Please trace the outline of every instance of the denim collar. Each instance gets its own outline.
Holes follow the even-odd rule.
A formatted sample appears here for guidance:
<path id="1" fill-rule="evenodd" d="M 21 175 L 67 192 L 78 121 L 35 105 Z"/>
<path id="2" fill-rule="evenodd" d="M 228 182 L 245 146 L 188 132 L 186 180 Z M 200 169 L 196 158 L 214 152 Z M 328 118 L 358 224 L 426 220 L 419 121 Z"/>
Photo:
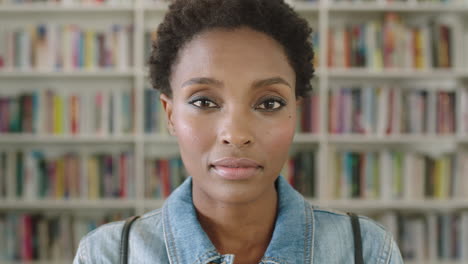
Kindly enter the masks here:
<path id="1" fill-rule="evenodd" d="M 217 251 L 198 221 L 192 198 L 192 178 L 188 177 L 180 187 L 175 190 L 165 203 L 163 209 L 163 220 L 164 234 L 168 256 L 171 264 L 206 264 L 211 262 L 216 263 L 232 263 L 233 255 L 221 255 Z M 275 183 L 278 191 L 278 212 L 271 241 L 260 263 L 265 264 L 281 264 L 312 263 L 314 232 L 313 210 L 299 193 L 295 191 L 283 177 L 279 176 Z"/>

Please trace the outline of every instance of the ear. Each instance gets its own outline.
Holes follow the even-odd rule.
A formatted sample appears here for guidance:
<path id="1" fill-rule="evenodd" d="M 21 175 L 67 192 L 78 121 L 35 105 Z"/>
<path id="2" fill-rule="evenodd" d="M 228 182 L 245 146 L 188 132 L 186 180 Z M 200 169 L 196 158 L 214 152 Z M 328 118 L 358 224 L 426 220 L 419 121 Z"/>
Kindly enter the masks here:
<path id="1" fill-rule="evenodd" d="M 175 130 L 172 119 L 173 109 L 173 102 L 172 98 L 171 98 L 165 94 L 161 93 L 160 97 L 160 101 L 164 109 L 166 115 L 167 125 L 169 132 L 173 137 L 175 134 Z"/>

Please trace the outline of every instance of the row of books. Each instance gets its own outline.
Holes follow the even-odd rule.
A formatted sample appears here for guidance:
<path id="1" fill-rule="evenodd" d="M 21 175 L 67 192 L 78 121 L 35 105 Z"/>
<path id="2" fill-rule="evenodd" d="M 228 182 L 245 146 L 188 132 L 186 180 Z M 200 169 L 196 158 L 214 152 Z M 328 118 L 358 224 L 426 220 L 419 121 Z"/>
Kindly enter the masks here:
<path id="1" fill-rule="evenodd" d="M 316 189 L 317 167 L 316 169 L 317 160 L 316 162 L 317 156 L 316 151 L 312 150 L 306 151 L 301 151 L 294 154 L 289 157 L 284 166 L 280 174 L 287 179 L 290 184 L 299 192 L 305 196 L 311 198 L 316 197 Z"/>
<path id="2" fill-rule="evenodd" d="M 460 108 L 459 108 L 461 112 L 460 115 L 461 119 L 460 130 L 463 134 L 468 132 L 468 87 L 460 89 L 459 88 L 458 94 L 459 98 Z M 468 56 L 468 51 L 467 54 Z"/>
<path id="3" fill-rule="evenodd" d="M 0 262 L 19 261 L 40 261 L 68 263 L 72 260 L 78 247 L 80 239 L 88 233 L 99 226 L 108 222 L 121 220 L 131 216 L 131 212 L 115 212 L 115 213 L 88 215 L 73 215 L 69 213 L 53 214 L 10 213 L 0 215 L 0 257 Z"/>
<path id="4" fill-rule="evenodd" d="M 185 179 L 187 177 L 187 173 L 179 156 L 170 159 L 164 158 L 149 158 L 145 159 L 145 182 L 146 180 L 145 189 L 145 197 L 150 198 L 155 198 L 159 199 L 163 198 L 167 198 L 173 190 L 177 188 Z"/>
<path id="5" fill-rule="evenodd" d="M 454 68 L 455 36 L 463 33 L 460 23 L 446 19 L 429 19 L 425 21 L 420 17 L 405 21 L 396 13 L 387 13 L 383 21 L 373 20 L 362 23 L 336 22 L 329 28 L 328 39 L 329 46 L 327 55 L 329 67 L 343 68 L 362 67 L 373 69 L 384 69 L 392 68 L 415 69 L 448 68 Z"/>
<path id="6" fill-rule="evenodd" d="M 421 134 L 425 133 L 450 134 L 456 132 L 456 92 L 452 90 L 442 90 L 413 87 L 403 87 L 389 84 L 381 85 L 351 86 L 336 86 L 331 89 L 329 100 L 329 132 L 335 134 L 355 133 L 360 134 L 397 134 L 404 133 Z"/>
<path id="7" fill-rule="evenodd" d="M 301 104 L 298 108 L 297 122 L 296 131 L 303 133 L 319 133 L 319 95 L 316 93 L 314 93 L 308 97 L 304 98 Z"/>
<path id="8" fill-rule="evenodd" d="M 468 164 L 468 153 L 463 151 L 456 154 L 431 155 L 418 152 L 386 149 L 381 151 L 345 151 L 340 150 L 333 152 L 330 164 L 331 175 L 330 180 L 330 192 L 333 199 L 347 199 L 351 198 L 393 200 L 397 199 L 416 200 L 421 200 L 429 198 L 438 199 L 461 199 L 468 198 Z"/>
<path id="9" fill-rule="evenodd" d="M 393 233 L 405 261 L 413 261 L 416 263 L 434 263 L 437 261 L 453 261 L 457 263 L 467 263 L 468 259 L 468 211 L 461 211 L 457 212 L 437 213 L 422 214 L 422 213 L 401 214 L 403 213 L 388 212 L 376 217 L 387 229 Z"/>
<path id="10" fill-rule="evenodd" d="M 159 98 L 160 94 L 158 90 L 150 88 L 146 88 L 144 92 L 144 129 L 145 133 L 155 133 L 165 135 L 169 134 L 168 133 L 166 122 L 165 112 Z"/>
<path id="11" fill-rule="evenodd" d="M 135 193 L 134 178 L 134 155 L 131 151 L 115 152 L 101 152 L 91 153 L 48 151 L 39 150 L 8 150 L 0 152 L 0 198 L 29 200 L 42 199 L 80 199 L 125 198 L 134 197 Z"/>
<path id="12" fill-rule="evenodd" d="M 444 134 L 451 134 L 456 132 L 456 106 L 455 91 L 396 87 L 390 84 L 382 85 L 354 86 L 348 87 L 336 86 L 332 87 L 329 98 L 329 132 L 335 134 L 398 134 L 402 133 L 417 134 L 431 133 Z M 37 89 L 36 91 L 13 94 L 0 93 L 0 133 L 28 133 L 58 135 L 76 134 L 91 135 L 110 135 L 129 134 L 135 131 L 135 95 L 133 89 L 123 90 L 119 89 L 105 90 L 86 90 L 74 92 L 56 89 Z M 159 99 L 159 92 L 154 89 L 144 89 L 144 132 L 149 133 L 167 134 L 164 111 Z M 314 93 L 303 101 L 302 105 L 298 108 L 297 131 L 305 133 L 318 133 L 319 117 L 319 95 Z M 468 132 L 468 89 L 462 89 L 461 98 L 463 125 L 462 132 Z"/>
<path id="13" fill-rule="evenodd" d="M 94 135 L 127 134 L 134 132 L 134 117 L 135 109 L 133 89 L 127 89 L 97 90 L 85 89 L 81 91 L 70 91 L 62 89 L 35 89 L 37 90 L 11 95 L 0 95 L 0 133 L 28 133 L 58 135 L 70 134 L 74 135 L 81 134 Z"/>
<path id="14" fill-rule="evenodd" d="M 0 70 L 41 70 L 62 71 L 108 69 L 119 70 L 127 70 L 133 66 L 133 26 L 115 24 L 107 26 L 101 26 L 94 28 L 84 27 L 74 24 L 59 24 L 51 22 L 43 24 L 13 27 L 7 26 L 0 28 Z"/>

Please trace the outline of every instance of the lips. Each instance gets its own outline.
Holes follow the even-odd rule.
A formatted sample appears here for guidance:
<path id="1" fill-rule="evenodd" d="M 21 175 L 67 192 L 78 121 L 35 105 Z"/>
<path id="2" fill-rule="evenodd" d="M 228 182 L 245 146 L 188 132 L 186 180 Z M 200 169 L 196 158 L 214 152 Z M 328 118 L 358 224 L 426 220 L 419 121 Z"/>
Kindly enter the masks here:
<path id="1" fill-rule="evenodd" d="M 243 180 L 251 178 L 255 176 L 263 167 L 257 162 L 253 160 L 246 158 L 223 158 L 218 160 L 211 164 L 211 169 L 217 174 L 221 177 L 228 180 Z"/>

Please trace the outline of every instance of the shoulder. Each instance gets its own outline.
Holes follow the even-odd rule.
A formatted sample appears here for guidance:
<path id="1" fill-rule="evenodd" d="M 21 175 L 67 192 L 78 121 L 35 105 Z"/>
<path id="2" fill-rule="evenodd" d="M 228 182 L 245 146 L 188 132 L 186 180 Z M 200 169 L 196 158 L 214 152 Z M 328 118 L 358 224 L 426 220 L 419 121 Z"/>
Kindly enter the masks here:
<path id="1" fill-rule="evenodd" d="M 86 236 L 81 239 L 77 253 L 74 260 L 74 264 L 93 263 L 118 263 L 121 238 L 123 227 L 126 221 L 118 221 L 105 224 L 87 234 Z M 134 222 L 131 228 L 130 239 L 130 248 L 134 253 L 138 253 L 143 249 L 140 241 L 149 242 L 151 246 L 158 248 L 159 244 L 163 244 L 164 242 L 162 227 L 162 222 L 161 209 L 157 209 L 143 215 Z"/>
<path id="2" fill-rule="evenodd" d="M 334 250 L 336 258 L 332 263 L 345 263 L 345 260 L 354 255 L 354 240 L 350 217 L 345 213 L 341 211 L 312 206 L 314 214 L 314 228 L 315 245 L 314 247 L 315 253 L 320 255 Z M 365 260 L 371 263 L 383 264 L 392 263 L 403 263 L 395 261 L 401 258 L 398 248 L 394 242 L 392 234 L 388 231 L 380 224 L 368 217 L 359 215 L 359 222 L 361 231 L 363 254 Z"/>

